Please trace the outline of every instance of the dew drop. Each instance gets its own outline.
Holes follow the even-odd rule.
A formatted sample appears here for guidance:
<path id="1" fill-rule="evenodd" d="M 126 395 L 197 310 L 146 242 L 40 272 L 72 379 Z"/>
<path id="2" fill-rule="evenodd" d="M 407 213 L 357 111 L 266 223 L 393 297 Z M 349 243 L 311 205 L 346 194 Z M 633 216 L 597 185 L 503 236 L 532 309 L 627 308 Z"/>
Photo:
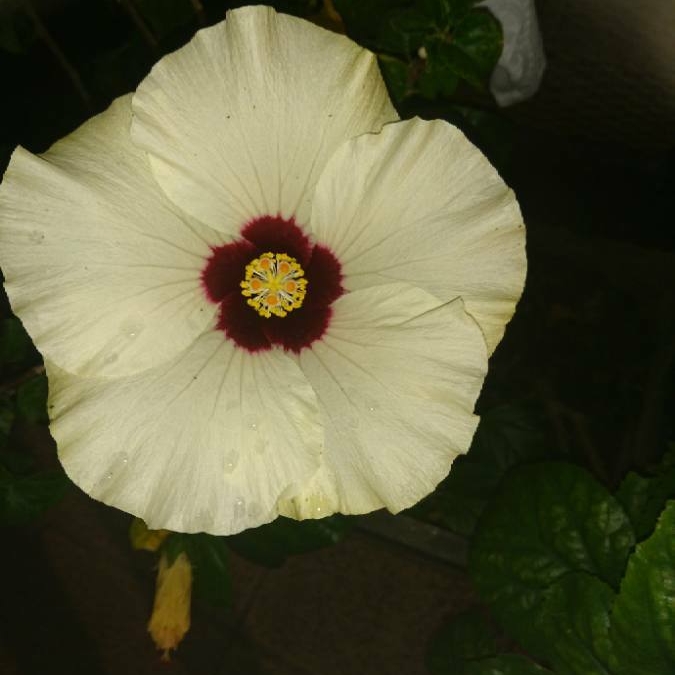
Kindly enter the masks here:
<path id="1" fill-rule="evenodd" d="M 369 412 L 374 412 L 379 409 L 379 404 L 375 400 L 368 398 L 365 401 L 365 403 L 366 407 Z"/>
<path id="2" fill-rule="evenodd" d="M 235 452 L 230 452 L 225 458 L 224 471 L 229 474 L 233 472 L 237 465 L 239 460 L 239 455 Z"/>
<path id="3" fill-rule="evenodd" d="M 245 418 L 245 422 L 248 428 L 254 432 L 258 430 L 258 422 L 256 418 L 252 416 L 248 416 Z"/>
<path id="4" fill-rule="evenodd" d="M 238 519 L 242 518 L 246 512 L 245 503 L 243 499 L 236 499 L 234 506 L 234 517 Z"/>
<path id="5" fill-rule="evenodd" d="M 140 321 L 127 321 L 122 325 L 121 329 L 121 333 L 129 339 L 135 339 L 142 331 L 145 325 Z"/>

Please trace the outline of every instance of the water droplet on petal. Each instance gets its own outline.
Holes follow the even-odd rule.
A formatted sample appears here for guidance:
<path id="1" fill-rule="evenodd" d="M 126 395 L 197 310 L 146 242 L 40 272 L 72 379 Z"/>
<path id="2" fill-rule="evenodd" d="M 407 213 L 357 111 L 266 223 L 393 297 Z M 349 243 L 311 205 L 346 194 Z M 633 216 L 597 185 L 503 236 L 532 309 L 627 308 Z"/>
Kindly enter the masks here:
<path id="1" fill-rule="evenodd" d="M 134 339 L 143 331 L 144 325 L 142 321 L 138 320 L 131 320 L 124 323 L 121 328 L 121 333 L 129 339 Z"/>
<path id="2" fill-rule="evenodd" d="M 248 507 L 248 516 L 251 518 L 256 518 L 261 515 L 262 509 L 260 505 L 256 503 L 251 503 Z"/>
<path id="3" fill-rule="evenodd" d="M 226 473 L 230 473 L 234 471 L 239 461 L 239 454 L 235 452 L 231 452 L 226 455 L 225 460 L 224 469 Z"/>
<path id="4" fill-rule="evenodd" d="M 378 402 L 373 399 L 368 397 L 365 400 L 366 409 L 370 412 L 374 412 L 379 409 L 379 405 Z"/>
<path id="5" fill-rule="evenodd" d="M 238 519 L 242 518 L 244 515 L 246 510 L 245 507 L 245 502 L 241 499 L 236 499 L 234 506 L 234 517 Z"/>

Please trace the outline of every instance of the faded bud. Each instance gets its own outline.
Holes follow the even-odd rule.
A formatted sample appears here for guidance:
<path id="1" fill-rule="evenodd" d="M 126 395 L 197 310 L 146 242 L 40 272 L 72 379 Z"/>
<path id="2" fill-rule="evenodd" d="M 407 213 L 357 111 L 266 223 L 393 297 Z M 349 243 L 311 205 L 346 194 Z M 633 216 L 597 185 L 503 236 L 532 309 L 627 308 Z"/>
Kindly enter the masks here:
<path id="1" fill-rule="evenodd" d="M 175 650 L 189 629 L 190 625 L 190 610 L 192 579 L 192 567 L 188 557 L 185 553 L 180 553 L 170 565 L 167 556 L 163 553 L 160 559 L 154 604 L 152 615 L 148 625 L 148 629 L 158 650 L 163 651 L 162 659 L 168 662 L 171 650 Z"/>

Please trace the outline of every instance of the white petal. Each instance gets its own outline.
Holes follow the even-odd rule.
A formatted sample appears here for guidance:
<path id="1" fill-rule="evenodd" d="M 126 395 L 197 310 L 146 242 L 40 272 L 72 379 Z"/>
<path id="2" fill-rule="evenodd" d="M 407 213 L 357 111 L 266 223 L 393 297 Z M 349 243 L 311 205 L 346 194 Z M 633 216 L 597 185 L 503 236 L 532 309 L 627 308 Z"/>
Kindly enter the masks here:
<path id="1" fill-rule="evenodd" d="M 0 259 L 13 309 L 19 315 L 40 351 L 62 368 L 82 374 L 120 375 L 140 371 L 175 355 L 187 347 L 210 323 L 217 307 L 208 301 L 201 287 L 200 272 L 210 252 L 209 244 L 219 244 L 223 236 L 181 214 L 156 185 L 145 156 L 129 140 L 130 100 L 128 96 L 117 100 L 107 111 L 89 121 L 40 157 L 18 147 L 0 186 Z"/>
<path id="2" fill-rule="evenodd" d="M 318 183 L 313 205 L 311 228 L 318 240 L 330 246 L 342 263 L 346 287 L 351 290 L 394 281 L 406 282 L 425 289 L 445 302 L 461 295 L 468 312 L 481 324 L 490 353 L 498 344 L 522 291 L 526 270 L 524 225 L 515 197 L 483 155 L 454 127 L 442 121 L 427 122 L 415 119 L 386 126 L 380 134 L 363 136 L 344 145 L 335 153 Z"/>
<path id="3" fill-rule="evenodd" d="M 161 60 L 141 84 L 132 100 L 135 114 L 131 137 L 151 154 L 153 167 L 160 185 L 179 206 L 209 225 L 231 234 L 256 215 L 295 216 L 301 225 L 307 221 L 312 190 L 328 158 L 342 141 L 365 132 L 379 130 L 384 123 L 398 118 L 389 100 L 374 56 L 343 36 L 337 35 L 300 19 L 276 13 L 271 8 L 258 6 L 229 11 L 226 21 L 198 32 L 190 44 Z"/>
<path id="4" fill-rule="evenodd" d="M 454 458 L 468 449 L 479 419 L 472 412 L 487 369 L 487 354 L 481 331 L 473 319 L 464 311 L 461 300 L 443 304 L 424 291 L 398 283 L 349 293 L 336 301 L 332 321 L 324 338 L 299 355 L 300 366 L 316 392 L 325 423 L 326 443 L 321 471 L 312 478 L 301 495 L 280 505 L 284 513 L 297 518 L 320 517 L 331 512 L 362 513 L 386 506 L 393 513 L 410 506 L 432 491 L 448 472 Z"/>
<path id="5" fill-rule="evenodd" d="M 278 514 L 276 503 L 283 495 L 292 495 L 317 470 L 323 437 L 315 395 L 296 363 L 279 350 L 251 355 L 224 339 L 221 332 L 208 332 L 175 360 L 131 377 L 109 379 L 76 377 L 49 365 L 51 432 L 57 442 L 61 461 L 70 477 L 89 495 L 144 519 L 150 528 L 188 532 L 205 531 L 215 534 L 229 534 L 270 521 Z"/>

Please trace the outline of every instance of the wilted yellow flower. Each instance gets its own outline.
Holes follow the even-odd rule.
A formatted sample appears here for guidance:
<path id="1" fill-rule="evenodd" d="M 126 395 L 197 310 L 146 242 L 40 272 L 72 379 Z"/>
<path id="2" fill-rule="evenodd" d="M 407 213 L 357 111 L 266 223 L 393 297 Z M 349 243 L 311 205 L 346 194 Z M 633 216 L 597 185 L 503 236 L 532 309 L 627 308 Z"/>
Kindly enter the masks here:
<path id="1" fill-rule="evenodd" d="M 166 554 L 162 554 L 160 560 L 154 604 L 152 615 L 148 625 L 148 629 L 158 650 L 163 651 L 162 660 L 169 660 L 170 651 L 175 650 L 190 628 L 190 610 L 192 579 L 192 567 L 186 553 L 180 553 L 170 565 Z"/>

